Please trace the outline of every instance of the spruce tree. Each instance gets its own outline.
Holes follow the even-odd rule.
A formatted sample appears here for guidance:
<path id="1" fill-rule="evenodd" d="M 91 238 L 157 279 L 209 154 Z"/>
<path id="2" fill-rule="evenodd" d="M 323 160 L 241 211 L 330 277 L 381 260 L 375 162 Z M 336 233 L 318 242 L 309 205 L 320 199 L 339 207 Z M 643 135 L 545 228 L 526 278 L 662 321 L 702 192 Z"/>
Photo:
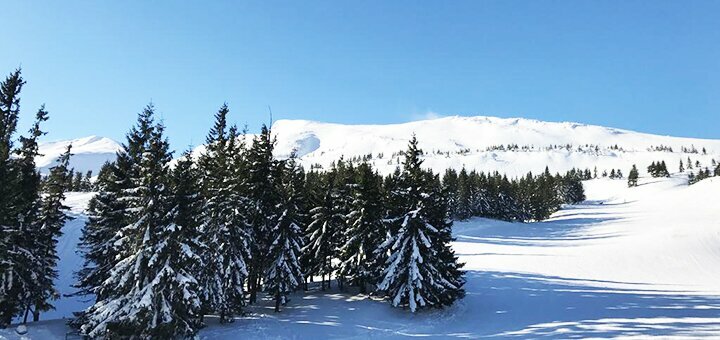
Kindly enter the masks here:
<path id="1" fill-rule="evenodd" d="M 29 132 L 29 136 L 20 136 L 21 148 L 14 151 L 18 156 L 9 160 L 10 175 L 15 177 L 10 183 L 9 196 L 9 224 L 2 228 L 3 235 L 0 239 L 6 240 L 6 250 L 0 252 L 6 253 L 5 263 L 6 267 L 0 278 L 0 325 L 9 324 L 13 316 L 24 313 L 26 319 L 29 312 L 33 309 L 36 297 L 43 288 L 41 267 L 36 264 L 41 263 L 40 239 L 37 238 L 39 231 L 37 221 L 40 205 L 40 175 L 35 166 L 35 158 L 39 155 L 37 139 L 45 133 L 40 130 L 40 124 L 48 119 L 46 110 L 42 106 L 36 115 L 36 120 Z"/>
<path id="2" fill-rule="evenodd" d="M 58 260 L 56 248 L 58 239 L 62 234 L 61 229 L 69 218 L 65 212 L 69 209 L 63 203 L 67 189 L 67 178 L 70 172 L 68 168 L 71 154 L 71 144 L 66 151 L 58 158 L 57 163 L 50 171 L 45 188 L 45 195 L 41 200 L 37 219 L 34 228 L 36 243 L 34 249 L 38 262 L 33 268 L 38 279 L 37 285 L 33 290 L 33 321 L 39 321 L 40 312 L 54 309 L 50 301 L 58 298 L 59 294 L 54 286 L 54 281 L 58 275 L 56 267 Z"/>
<path id="3" fill-rule="evenodd" d="M 129 224 L 121 229 L 118 243 L 126 245 L 117 253 L 117 262 L 110 272 L 110 276 L 99 287 L 105 298 L 97 302 L 86 311 L 86 321 L 81 328 L 83 333 L 91 337 L 105 337 L 112 338 L 132 336 L 142 337 L 170 338 L 195 335 L 198 326 L 200 302 L 197 293 L 197 283 L 188 270 L 196 259 L 184 232 L 185 228 L 174 223 L 174 214 L 177 210 L 172 207 L 173 196 L 169 189 L 168 164 L 171 159 L 168 142 L 165 138 L 163 125 L 154 123 L 154 108 L 150 105 L 140 114 L 140 139 L 144 141 L 139 147 L 142 155 L 136 165 L 137 177 L 130 178 L 134 185 L 133 198 L 138 207 Z"/>
<path id="4" fill-rule="evenodd" d="M 384 240 L 386 234 L 383 216 L 382 178 L 376 174 L 368 163 L 362 163 L 357 168 L 357 180 L 353 192 L 353 198 L 350 208 L 350 212 L 347 216 L 347 227 L 344 231 L 345 242 L 340 248 L 340 255 L 339 274 L 360 288 L 360 293 L 366 293 L 368 284 L 376 284 L 375 280 L 377 276 L 376 268 L 380 267 L 384 264 L 378 261 L 378 257 L 374 255 L 374 252 Z"/>
<path id="5" fill-rule="evenodd" d="M 380 252 L 387 248 L 391 254 L 387 261 L 383 279 L 378 286 L 378 290 L 385 293 L 393 306 L 408 306 L 413 313 L 419 308 L 448 306 L 464 295 L 462 271 L 449 268 L 459 268 L 456 257 L 452 254 L 447 236 L 443 234 L 449 231 L 449 225 L 437 225 L 438 220 L 447 218 L 445 210 L 444 214 L 439 213 L 436 201 L 432 199 L 432 183 L 429 183 L 427 174 L 421 167 L 422 162 L 420 158 L 422 152 L 418 147 L 417 139 L 413 136 L 405 155 L 401 183 L 405 205 L 403 214 L 394 218 L 393 221 L 398 224 L 398 231 L 389 241 L 380 246 Z"/>
<path id="6" fill-rule="evenodd" d="M 115 264 L 115 259 L 122 245 L 116 243 L 120 229 L 127 225 L 131 211 L 127 203 L 123 198 L 127 187 L 128 166 L 126 153 L 130 150 L 126 147 L 118 153 L 117 162 L 108 162 L 103 165 L 95 184 L 95 190 L 99 192 L 91 199 L 88 205 L 88 220 L 83 230 L 79 244 L 79 252 L 84 258 L 83 267 L 76 274 L 77 282 L 74 287 L 78 289 L 77 295 L 94 295 L 96 301 L 102 301 L 106 296 L 98 290 L 102 283 L 110 276 L 110 272 Z M 73 325 L 79 327 L 84 321 L 84 313 L 77 313 Z"/>
<path id="7" fill-rule="evenodd" d="M 233 316 L 242 312 L 242 308 L 245 304 L 244 291 L 244 283 L 248 275 L 248 262 L 250 258 L 251 234 L 244 215 L 246 203 L 239 195 L 238 183 L 234 177 L 234 159 L 241 156 L 234 154 L 240 151 L 235 145 L 236 134 L 228 132 L 226 118 L 229 111 L 227 105 L 223 105 L 215 116 L 216 121 L 206 140 L 207 149 L 200 157 L 199 163 L 204 201 L 201 230 L 205 250 L 201 256 L 205 264 L 201 276 L 203 314 L 213 313 L 219 315 L 221 323 L 233 321 Z"/>
<path id="8" fill-rule="evenodd" d="M 301 205 L 304 199 L 303 194 L 304 190 L 303 186 L 304 176 L 302 169 L 295 162 L 294 157 L 282 163 L 280 178 L 280 208 L 281 212 L 276 224 L 271 230 L 270 242 L 268 252 L 268 266 L 265 273 L 264 282 L 264 288 L 275 300 L 275 311 L 279 313 L 281 304 L 285 304 L 288 294 L 296 290 L 299 285 L 304 281 L 302 269 L 300 263 L 301 251 L 303 244 L 303 209 Z"/>
<path id="9" fill-rule="evenodd" d="M 333 238 L 344 223 L 345 217 L 342 213 L 338 212 L 334 194 L 334 185 L 337 184 L 335 180 L 336 173 L 332 171 L 325 175 L 323 186 L 323 196 L 318 205 L 310 210 L 310 222 L 306 230 L 305 235 L 307 242 L 302 252 L 314 258 L 313 267 L 306 270 L 310 273 L 321 276 L 321 288 L 325 290 L 325 277 L 327 277 L 329 286 L 330 277 L 333 271 L 332 260 L 337 244 L 337 240 Z"/>
<path id="10" fill-rule="evenodd" d="M 638 185 L 637 183 L 639 175 L 638 171 L 634 163 L 629 173 L 628 178 L 628 187 L 635 187 Z"/>
<path id="11" fill-rule="evenodd" d="M 260 134 L 256 136 L 247 154 L 248 170 L 248 191 L 249 209 L 248 213 L 251 237 L 252 238 L 251 249 L 252 258 L 249 270 L 249 277 L 250 303 L 256 302 L 258 291 L 261 287 L 261 280 L 270 260 L 267 256 L 270 243 L 271 230 L 276 226 L 279 215 L 277 208 L 279 201 L 279 196 L 277 184 L 278 179 L 276 170 L 277 164 L 273 157 L 274 142 L 269 128 L 262 126 Z"/>

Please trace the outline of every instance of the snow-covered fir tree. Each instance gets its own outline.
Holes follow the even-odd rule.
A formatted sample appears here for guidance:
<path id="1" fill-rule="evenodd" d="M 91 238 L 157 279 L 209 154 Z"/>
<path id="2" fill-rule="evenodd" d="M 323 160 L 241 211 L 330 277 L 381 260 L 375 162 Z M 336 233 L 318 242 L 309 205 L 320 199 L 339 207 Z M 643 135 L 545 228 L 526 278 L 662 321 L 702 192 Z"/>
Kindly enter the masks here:
<path id="1" fill-rule="evenodd" d="M 33 248 L 38 262 L 33 266 L 37 280 L 37 285 L 34 290 L 32 296 L 34 300 L 33 307 L 33 321 L 38 321 L 40 317 L 40 312 L 47 311 L 53 308 L 51 301 L 58 298 L 59 294 L 54 285 L 54 280 L 58 277 L 57 268 L 58 257 L 56 247 L 59 238 L 62 234 L 61 229 L 70 217 L 65 213 L 69 208 L 64 205 L 65 192 L 68 188 L 68 178 L 70 173 L 69 162 L 71 155 L 71 144 L 57 160 L 57 164 L 51 168 L 44 189 L 44 194 L 40 201 L 38 215 L 33 227 L 36 246 Z"/>
<path id="2" fill-rule="evenodd" d="M 138 145 L 141 156 L 136 166 L 137 177 L 130 178 L 134 184 L 133 199 L 137 205 L 130 223 L 121 229 L 118 243 L 123 245 L 116 257 L 117 262 L 110 272 L 110 276 L 97 288 L 105 296 L 86 311 L 85 322 L 81 327 L 82 332 L 90 337 L 113 338 L 130 336 L 142 338 L 170 338 L 193 335 L 198 328 L 200 303 L 197 291 L 197 283 L 187 270 L 195 259 L 183 235 L 183 229 L 174 223 L 172 204 L 173 198 L 168 185 L 168 163 L 171 158 L 162 124 L 154 124 L 154 108 L 149 104 L 140 115 L 138 129 L 143 143 Z"/>
<path id="3" fill-rule="evenodd" d="M 288 294 L 296 290 L 304 280 L 303 273 L 300 263 L 301 254 L 303 243 L 303 227 L 304 213 L 302 205 L 304 190 L 304 173 L 292 157 L 282 163 L 282 170 L 279 192 L 281 193 L 278 207 L 281 212 L 276 224 L 271 230 L 271 239 L 268 250 L 268 266 L 265 272 L 264 283 L 264 289 L 275 299 L 275 311 L 279 313 L 281 304 L 285 304 Z"/>
<path id="4" fill-rule="evenodd" d="M 639 172 L 635 164 L 633 164 L 628 176 L 628 187 L 634 187 L 638 185 Z M 682 163 L 681 166 L 682 168 Z"/>
<path id="5" fill-rule="evenodd" d="M 40 124 L 48 119 L 46 110 L 42 106 L 36 115 L 36 119 L 29 132 L 29 136 L 20 136 L 21 148 L 14 150 L 16 157 L 7 159 L 9 182 L 10 187 L 6 191 L 9 196 L 6 201 L 9 205 L 6 210 L 9 214 L 6 224 L 0 227 L 0 232 L 5 235 L 0 236 L 6 242 L 5 257 L 5 269 L 0 276 L 0 325 L 8 325 L 13 316 L 24 314 L 24 319 L 27 319 L 28 313 L 34 309 L 37 295 L 41 295 L 44 286 L 43 268 L 39 265 L 42 261 L 42 243 L 43 239 L 38 237 L 40 232 L 37 222 L 41 198 L 39 193 L 41 180 L 35 165 L 35 158 L 39 155 L 37 139 L 45 133 L 40 130 Z M 2 88 L 3 93 L 7 93 L 7 79 Z M 11 115 L 19 113 L 11 109 L 7 112 Z M 19 73 L 14 74 L 19 77 Z"/>
<path id="6" fill-rule="evenodd" d="M 19 312 L 20 306 L 17 296 L 19 290 L 15 288 L 15 269 L 17 265 L 13 256 L 12 245 L 17 232 L 18 224 L 18 215 L 14 201 L 15 193 L 17 189 L 15 161 L 12 157 L 14 136 L 17 126 L 19 113 L 20 93 L 25 83 L 19 69 L 7 76 L 0 86 L 0 329 L 10 324 L 12 317 Z"/>
<path id="7" fill-rule="evenodd" d="M 377 287 L 379 291 L 384 292 L 393 306 L 406 306 L 413 312 L 420 308 L 439 307 L 450 305 L 464 294 L 462 272 L 450 247 L 449 230 L 451 225 L 447 221 L 447 206 L 441 215 L 438 210 L 443 207 L 434 196 L 434 185 L 430 182 L 428 173 L 421 168 L 422 162 L 420 158 L 422 152 L 418 147 L 417 139 L 413 136 L 405 155 L 401 180 L 400 194 L 404 199 L 404 213 L 392 219 L 399 225 L 397 233 L 380 247 L 380 251 L 389 250 L 390 255 L 387 261 L 383 279 Z"/>
<path id="8" fill-rule="evenodd" d="M 219 314 L 221 322 L 233 321 L 233 316 L 241 313 L 245 303 L 244 284 L 248 274 L 247 264 L 250 259 L 250 232 L 244 215 L 246 203 L 242 198 L 233 174 L 234 159 L 242 156 L 235 154 L 241 151 L 235 144 L 236 134 L 228 132 L 227 121 L 228 107 L 224 104 L 215 116 L 215 123 L 206 140 L 207 150 L 200 156 L 199 164 L 202 192 L 204 200 L 201 229 L 203 243 L 205 247 L 201 257 L 204 262 L 201 278 L 203 314 Z"/>
<path id="9" fill-rule="evenodd" d="M 353 199 L 353 191 L 356 185 L 355 181 L 356 177 L 356 172 L 352 162 L 345 161 L 342 157 L 335 164 L 331 171 L 334 172 L 334 176 L 335 184 L 333 185 L 332 198 L 334 205 L 334 210 L 338 215 L 343 216 L 336 228 L 332 229 L 333 233 L 331 238 L 334 242 L 332 247 L 333 251 L 332 259 L 339 259 L 342 255 L 341 248 L 347 241 L 347 218 L 350 213 Z M 340 267 L 336 266 L 334 271 L 339 288 L 344 290 L 344 283 L 346 279 Z"/>
<path id="10" fill-rule="evenodd" d="M 385 239 L 386 233 L 383 212 L 382 178 L 377 174 L 368 163 L 362 163 L 356 168 L 357 178 L 353 193 L 353 199 L 350 206 L 350 212 L 347 216 L 347 227 L 344 231 L 344 243 L 340 248 L 340 262 L 338 270 L 341 276 L 346 277 L 353 284 L 359 287 L 361 293 L 367 293 L 367 286 L 376 284 L 377 268 L 382 266 L 374 252 Z"/>
<path id="11" fill-rule="evenodd" d="M 322 184 L 323 196 L 319 203 L 316 207 L 310 209 L 310 221 L 306 230 L 305 235 L 307 243 L 303 249 L 302 252 L 313 258 L 312 267 L 306 269 L 307 275 L 316 275 L 321 276 L 321 288 L 325 290 L 325 277 L 330 287 L 330 281 L 333 270 L 332 262 L 338 242 L 335 238 L 340 228 L 345 222 L 345 216 L 339 212 L 336 203 L 334 186 L 337 184 L 335 180 L 336 172 L 332 171 L 324 175 L 324 179 Z"/>
<path id="12" fill-rule="evenodd" d="M 249 206 L 248 215 L 252 240 L 251 247 L 252 258 L 249 270 L 249 280 L 248 287 L 250 291 L 250 303 L 256 302 L 258 292 L 262 286 L 261 282 L 269 260 L 267 253 L 271 241 L 270 237 L 272 228 L 276 226 L 279 215 L 278 209 L 279 197 L 277 182 L 277 164 L 273 157 L 274 140 L 269 129 L 263 125 L 260 133 L 254 139 L 247 155 L 248 171 L 247 178 Z"/>
<path id="13" fill-rule="evenodd" d="M 126 148 L 117 155 L 117 161 L 112 163 L 108 162 L 102 166 L 95 184 L 98 193 L 88 202 L 88 221 L 83 229 L 79 245 L 79 252 L 83 256 L 84 262 L 82 269 L 76 273 L 77 281 L 75 285 L 79 295 L 94 295 L 96 302 L 105 298 L 104 294 L 97 290 L 110 275 L 110 271 L 115 264 L 115 258 L 119 251 L 119 245 L 115 244 L 119 230 L 126 225 L 130 216 L 127 202 L 121 198 L 125 195 L 129 165 Z M 77 327 L 83 323 L 83 313 L 77 313 L 77 319 L 73 322 Z"/>

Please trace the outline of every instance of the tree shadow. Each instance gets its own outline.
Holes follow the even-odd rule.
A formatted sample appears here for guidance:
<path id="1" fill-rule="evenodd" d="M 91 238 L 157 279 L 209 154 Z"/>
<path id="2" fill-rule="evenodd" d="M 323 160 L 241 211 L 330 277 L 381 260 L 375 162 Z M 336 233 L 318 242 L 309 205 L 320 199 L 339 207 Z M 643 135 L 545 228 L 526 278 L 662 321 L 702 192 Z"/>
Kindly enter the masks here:
<path id="1" fill-rule="evenodd" d="M 606 233 L 588 232 L 594 227 L 601 224 L 625 219 L 617 213 L 602 211 L 602 207 L 596 204 L 567 206 L 550 219 L 544 221 L 528 223 L 512 223 L 480 218 L 464 222 L 457 223 L 454 231 L 458 241 L 464 242 L 485 243 L 500 245 L 546 247 L 559 246 L 571 246 L 575 242 L 612 238 L 622 235 L 617 233 Z"/>
<path id="2" fill-rule="evenodd" d="M 531 338 L 546 337 L 569 338 L 647 336 L 678 336 L 720 334 L 720 296 L 702 296 L 680 291 L 665 290 L 661 287 L 640 283 L 597 280 L 586 280 L 518 273 L 468 271 L 468 296 L 461 302 L 464 314 L 483 321 L 473 335 L 478 336 Z M 455 332 L 470 330 L 456 329 Z"/>

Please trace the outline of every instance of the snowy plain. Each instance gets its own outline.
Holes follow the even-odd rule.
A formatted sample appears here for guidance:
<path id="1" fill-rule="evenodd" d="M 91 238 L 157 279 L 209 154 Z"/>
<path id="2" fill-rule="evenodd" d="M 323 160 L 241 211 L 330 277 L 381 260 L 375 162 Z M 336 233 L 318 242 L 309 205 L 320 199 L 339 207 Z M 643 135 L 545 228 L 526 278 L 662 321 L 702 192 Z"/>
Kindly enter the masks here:
<path id="1" fill-rule="evenodd" d="M 218 325 L 211 317 L 199 336 L 204 339 L 266 338 L 394 338 L 415 337 L 438 338 L 600 338 L 617 337 L 624 338 L 656 336 L 666 338 L 720 337 L 720 241 L 720 205 L 716 198 L 720 188 L 720 178 L 712 178 L 687 187 L 684 176 L 669 178 L 642 178 L 638 187 L 628 189 L 624 180 L 597 179 L 584 182 L 588 200 L 578 205 L 566 206 L 546 221 L 533 223 L 510 223 L 478 218 L 455 223 L 454 230 L 457 241 L 452 244 L 467 269 L 466 297 L 448 309 L 425 311 L 413 314 L 367 296 L 336 290 L 321 291 L 314 285 L 309 292 L 297 292 L 281 313 L 273 313 L 271 300 L 263 300 L 232 324 Z M 59 286 L 64 294 L 71 292 L 72 272 L 82 264 L 73 247 L 83 223 L 82 210 L 91 193 L 71 193 L 67 200 L 78 218 L 66 225 L 59 249 L 61 258 Z M 63 339 L 68 331 L 62 319 L 87 303 L 66 297 L 57 302 L 58 310 L 42 316 L 55 319 L 30 325 L 27 339 Z M 0 339 L 18 339 L 12 329 L 0 330 Z"/>

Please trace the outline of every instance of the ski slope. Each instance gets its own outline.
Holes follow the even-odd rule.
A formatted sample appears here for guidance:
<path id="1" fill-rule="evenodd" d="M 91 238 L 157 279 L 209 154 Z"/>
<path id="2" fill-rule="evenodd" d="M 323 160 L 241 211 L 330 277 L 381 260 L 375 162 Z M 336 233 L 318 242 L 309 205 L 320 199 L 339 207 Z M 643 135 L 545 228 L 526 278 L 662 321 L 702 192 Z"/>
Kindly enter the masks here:
<path id="1" fill-rule="evenodd" d="M 323 292 L 314 287 L 310 292 L 294 294 L 283 312 L 274 314 L 272 302 L 267 299 L 249 309 L 249 314 L 232 324 L 217 325 L 211 317 L 199 336 L 204 339 L 269 338 L 403 338 L 410 337 L 465 338 L 527 338 L 650 337 L 673 338 L 720 337 L 720 206 L 717 199 L 720 188 L 720 178 L 712 178 L 688 187 L 681 176 L 670 178 L 641 178 L 639 187 L 627 189 L 625 180 L 598 179 L 585 182 L 588 200 L 579 205 L 565 207 L 546 221 L 526 224 L 477 219 L 455 223 L 454 230 L 457 240 L 453 245 L 467 271 L 466 297 L 450 308 L 412 314 L 365 296 L 332 290 Z M 81 264 L 70 245 L 77 240 L 79 219 L 67 224 L 61 245 L 60 289 L 68 292 L 66 277 Z M 61 319 L 30 325 L 29 339 L 63 339 L 67 330 Z M 44 314 L 43 318 L 69 316 L 83 302 L 66 298 L 58 302 L 58 312 Z M 81 210 L 89 194 L 71 194 L 67 200 L 76 212 Z M 17 339 L 12 330 L 0 330 L 0 339 Z"/>

